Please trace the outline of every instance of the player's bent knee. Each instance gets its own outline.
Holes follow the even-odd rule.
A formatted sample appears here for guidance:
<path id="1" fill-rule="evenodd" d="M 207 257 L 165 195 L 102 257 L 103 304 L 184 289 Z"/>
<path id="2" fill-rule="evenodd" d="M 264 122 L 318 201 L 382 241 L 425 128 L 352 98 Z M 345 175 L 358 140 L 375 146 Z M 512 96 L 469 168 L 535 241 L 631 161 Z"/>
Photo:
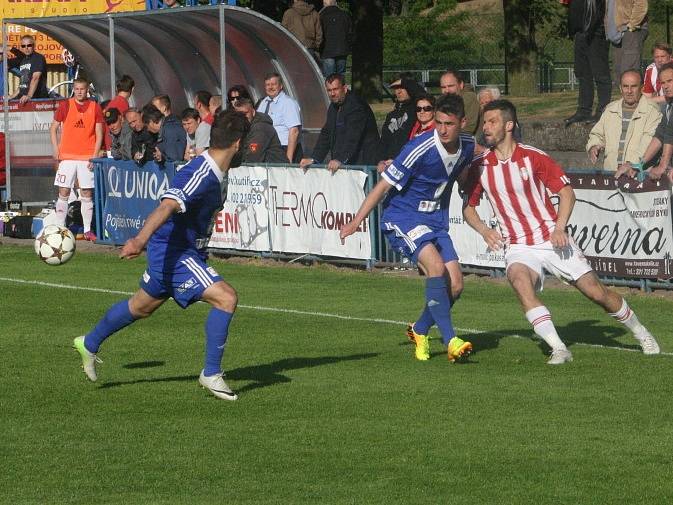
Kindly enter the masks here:
<path id="1" fill-rule="evenodd" d="M 208 288 L 204 293 L 202 299 L 210 304 L 214 307 L 227 312 L 233 313 L 236 308 L 238 300 L 237 294 L 234 288 L 223 282 L 218 282 Z"/>

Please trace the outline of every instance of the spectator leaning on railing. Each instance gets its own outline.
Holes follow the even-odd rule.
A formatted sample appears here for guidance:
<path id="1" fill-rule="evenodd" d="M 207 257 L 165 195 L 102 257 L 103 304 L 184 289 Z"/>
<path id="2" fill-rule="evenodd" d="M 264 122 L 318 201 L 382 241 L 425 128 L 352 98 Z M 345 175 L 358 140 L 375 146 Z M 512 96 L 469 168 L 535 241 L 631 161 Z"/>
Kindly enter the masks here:
<path id="1" fill-rule="evenodd" d="M 606 108 L 598 121 L 591 130 L 586 147 L 591 163 L 596 163 L 601 149 L 605 152 L 603 168 L 609 171 L 616 171 L 618 166 L 625 162 L 636 163 L 640 162 L 655 133 L 662 116 L 659 107 L 642 94 L 642 84 L 640 74 L 634 70 L 628 70 L 622 74 L 620 81 L 621 99 L 611 102 Z"/>
<path id="2" fill-rule="evenodd" d="M 326 90 L 331 103 L 327 111 L 327 115 L 311 157 L 302 159 L 300 165 L 304 168 L 313 163 L 322 163 L 329 154 L 328 169 L 333 172 L 339 169 L 343 165 L 372 165 L 377 162 L 376 153 L 379 140 L 378 130 L 373 112 L 366 101 L 348 89 L 343 76 L 339 74 L 332 74 L 326 78 L 325 83 Z"/>
<path id="3" fill-rule="evenodd" d="M 111 140 L 110 150 L 110 155 L 113 159 L 120 160 L 132 160 L 131 143 L 132 131 L 128 124 L 123 119 L 124 116 L 115 108 L 108 108 L 104 113 L 104 118 L 110 134 Z"/>
<path id="4" fill-rule="evenodd" d="M 647 172 L 648 176 L 652 179 L 658 180 L 667 172 L 671 178 L 671 173 L 668 167 L 673 151 L 673 63 L 667 63 L 660 68 L 659 76 L 666 99 L 665 113 L 662 117 L 653 137 L 641 159 L 639 160 L 641 165 L 647 165 L 662 149 L 662 154 L 658 164 L 649 168 Z M 623 173 L 631 177 L 635 177 L 642 168 L 627 161 L 618 167 L 615 177 L 620 177 Z"/>
<path id="5" fill-rule="evenodd" d="M 134 107 L 128 109 L 125 114 L 125 118 L 132 131 L 131 140 L 131 147 L 132 159 L 141 165 L 153 159 L 154 151 L 156 144 L 157 136 L 148 131 L 144 124 L 140 111 Z"/>
<path id="6" fill-rule="evenodd" d="M 142 111 L 143 121 L 149 132 L 157 135 L 157 142 L 154 151 L 154 159 L 157 163 L 161 163 L 165 161 L 173 162 L 183 160 L 186 147 L 186 139 L 184 130 L 174 115 L 164 116 L 161 111 L 151 104 L 147 104 Z"/>

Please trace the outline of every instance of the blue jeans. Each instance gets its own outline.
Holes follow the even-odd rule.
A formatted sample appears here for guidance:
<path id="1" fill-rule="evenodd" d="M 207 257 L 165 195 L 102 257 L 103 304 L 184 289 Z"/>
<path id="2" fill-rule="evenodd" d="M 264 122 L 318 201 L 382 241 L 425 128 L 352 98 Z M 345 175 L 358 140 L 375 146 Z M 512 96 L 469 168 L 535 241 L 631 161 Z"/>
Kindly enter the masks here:
<path id="1" fill-rule="evenodd" d="M 326 77 L 332 74 L 336 73 L 344 75 L 346 70 L 346 65 L 347 57 L 338 57 L 336 58 L 326 58 L 321 60 L 322 66 L 322 71 L 324 76 Z"/>

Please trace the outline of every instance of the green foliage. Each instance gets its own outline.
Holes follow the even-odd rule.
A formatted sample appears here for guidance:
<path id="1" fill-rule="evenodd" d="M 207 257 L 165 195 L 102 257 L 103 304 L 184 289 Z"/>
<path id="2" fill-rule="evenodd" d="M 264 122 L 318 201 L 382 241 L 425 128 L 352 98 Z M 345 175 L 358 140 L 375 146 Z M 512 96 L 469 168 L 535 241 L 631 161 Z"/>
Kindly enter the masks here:
<path id="1" fill-rule="evenodd" d="M 402 16 L 388 16 L 384 18 L 384 66 L 391 66 L 424 68 L 429 67 L 445 67 L 449 65 L 460 65 L 472 61 L 476 53 L 476 48 L 473 43 L 474 37 L 465 29 L 465 22 L 469 17 L 466 13 L 452 14 L 447 6 L 454 2 L 438 2 L 438 6 L 425 11 Z"/>

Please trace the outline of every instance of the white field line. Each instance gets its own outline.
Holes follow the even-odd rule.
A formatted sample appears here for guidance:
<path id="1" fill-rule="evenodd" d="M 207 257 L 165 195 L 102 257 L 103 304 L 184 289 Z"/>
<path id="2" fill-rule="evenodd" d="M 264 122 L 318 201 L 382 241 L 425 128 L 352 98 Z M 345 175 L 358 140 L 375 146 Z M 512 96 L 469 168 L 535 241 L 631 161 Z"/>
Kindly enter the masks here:
<path id="1" fill-rule="evenodd" d="M 378 318 L 368 318 L 312 311 L 239 304 L 238 308 L 268 312 L 274 312 L 307 316 L 373 323 L 377 323 L 406 326 L 409 322 Z M 107 294 L 112 294 L 128 296 L 133 295 L 133 292 L 90 287 L 45 282 L 41 281 L 30 280 L 0 277 L 0 282 L 31 285 L 53 288 L 95 292 Z M 579 345 L 596 348 L 632 352 L 641 352 L 637 349 L 634 349 L 596 344 L 592 344 L 576 342 L 572 345 Z M 482 334 L 488 332 L 471 328 L 456 328 L 457 331 L 472 334 Z M 528 340 L 532 340 L 531 338 L 517 334 L 512 333 L 505 336 Z M 661 352 L 661 355 L 673 356 L 673 353 L 667 352 Z"/>

